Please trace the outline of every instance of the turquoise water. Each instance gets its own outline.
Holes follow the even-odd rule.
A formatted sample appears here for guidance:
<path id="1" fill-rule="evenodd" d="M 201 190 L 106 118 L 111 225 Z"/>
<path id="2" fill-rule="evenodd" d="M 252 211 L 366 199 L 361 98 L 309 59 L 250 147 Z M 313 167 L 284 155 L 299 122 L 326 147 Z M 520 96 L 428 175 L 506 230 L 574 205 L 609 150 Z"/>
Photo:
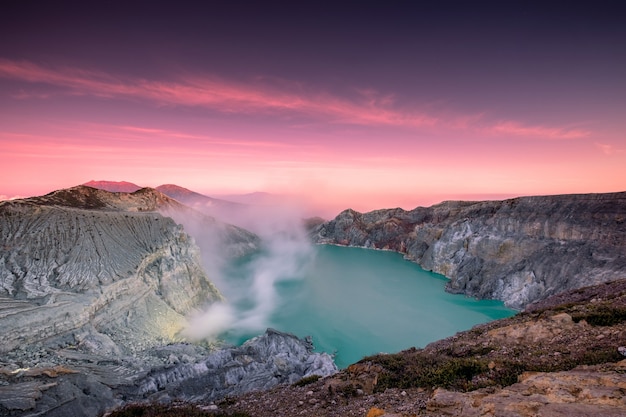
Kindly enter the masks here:
<path id="1" fill-rule="evenodd" d="M 303 337 L 311 334 L 317 350 L 335 354 L 335 362 L 342 368 L 368 355 L 383 352 L 391 353 L 412 347 L 423 347 L 430 342 L 447 337 L 480 323 L 511 316 L 515 312 L 505 307 L 502 302 L 490 300 L 478 300 L 445 292 L 446 277 L 425 271 L 415 264 L 407 261 L 398 253 L 334 246 L 317 246 L 305 266 L 291 277 L 284 277 L 273 282 L 272 309 L 257 327 L 271 327 Z M 231 266 L 227 274 L 231 282 L 230 291 L 236 308 L 243 312 L 253 310 L 257 303 L 250 271 L 255 259 L 248 259 Z M 244 331 L 233 330 L 223 336 L 232 343 L 239 343 L 265 330 L 248 328 Z"/>

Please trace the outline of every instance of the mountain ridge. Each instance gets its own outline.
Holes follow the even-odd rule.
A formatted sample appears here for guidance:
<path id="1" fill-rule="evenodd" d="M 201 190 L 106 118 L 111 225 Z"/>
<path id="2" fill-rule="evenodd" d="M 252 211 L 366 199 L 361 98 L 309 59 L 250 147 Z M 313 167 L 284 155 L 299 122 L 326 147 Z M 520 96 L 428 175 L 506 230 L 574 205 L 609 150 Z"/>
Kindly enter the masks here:
<path id="1" fill-rule="evenodd" d="M 140 186 L 131 182 L 123 181 L 91 180 L 86 183 L 82 184 L 83 185 L 112 192 L 125 192 L 132 193 L 144 187 Z"/>
<path id="2" fill-rule="evenodd" d="M 520 309 L 530 303 L 562 291 L 625 277 L 626 259 L 623 249 L 626 244 L 626 191 L 618 193 L 519 197 L 513 199 L 475 202 L 449 201 L 429 207 L 418 207 L 412 210 L 385 209 L 362 213 L 349 209 L 342 212 L 334 219 L 314 227 L 310 233 L 314 242 L 380 249 L 393 250 L 404 254 L 406 258 L 419 264 L 425 269 L 440 273 L 450 279 L 446 289 L 476 297 L 501 299 L 510 307 Z"/>

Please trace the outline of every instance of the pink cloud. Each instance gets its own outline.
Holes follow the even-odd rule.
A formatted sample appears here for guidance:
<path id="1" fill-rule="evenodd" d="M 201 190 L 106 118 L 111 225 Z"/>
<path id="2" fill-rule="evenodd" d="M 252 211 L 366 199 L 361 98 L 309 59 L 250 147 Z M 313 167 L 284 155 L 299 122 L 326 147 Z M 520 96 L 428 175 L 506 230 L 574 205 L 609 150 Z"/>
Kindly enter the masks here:
<path id="1" fill-rule="evenodd" d="M 71 94 L 88 95 L 110 98 L 123 98 L 148 101 L 165 106 L 192 106 L 201 107 L 224 113 L 302 115 L 332 123 L 342 123 L 365 126 L 389 126 L 428 129 L 435 131 L 463 130 L 471 134 L 489 133 L 547 139 L 578 139 L 590 136 L 591 132 L 575 128 L 534 125 L 510 120 L 493 123 L 485 120 L 484 113 L 470 115 L 438 116 L 419 111 L 397 108 L 393 95 L 382 95 L 370 89 L 357 90 L 359 98 L 353 100 L 322 92 L 310 92 L 300 83 L 270 82 L 263 78 L 244 84 L 209 76 L 194 76 L 184 75 L 173 81 L 163 81 L 118 77 L 103 72 L 73 68 L 58 68 L 46 67 L 29 62 L 0 59 L 0 77 L 36 83 L 44 83 L 67 88 Z M 22 92 L 19 96 L 26 99 L 29 94 Z"/>
<path id="2" fill-rule="evenodd" d="M 155 158 L 170 163 L 173 156 L 191 161 L 201 159 L 220 164 L 226 164 L 245 160 L 250 163 L 268 158 L 274 160 L 281 155 L 296 157 L 310 156 L 318 153 L 317 145 L 263 140 L 256 141 L 237 138 L 225 138 L 181 132 L 176 130 L 127 125 L 114 125 L 91 123 L 63 122 L 57 125 L 48 124 L 44 127 L 36 127 L 36 132 L 29 133 L 23 132 L 0 131 L 0 142 L 6 154 L 22 157 L 52 160 L 74 158 L 104 159 L 112 157 L 130 159 L 146 159 Z"/>
<path id="3" fill-rule="evenodd" d="M 19 62 L 0 59 L 0 76 L 24 81 L 45 83 L 64 87 L 80 94 L 90 94 L 103 97 L 124 97 L 150 100 L 162 105 L 200 106 L 223 112 L 248 113 L 263 112 L 295 112 L 312 116 L 321 116 L 339 122 L 369 125 L 384 125 L 425 126 L 436 124 L 436 118 L 425 114 L 407 113 L 388 108 L 390 101 L 384 97 L 381 101 L 369 98 L 364 102 L 356 103 L 327 94 L 297 94 L 259 85 L 242 85 L 212 77 L 185 77 L 177 81 L 172 82 L 116 78 L 106 73 L 69 68 L 52 69 L 26 62 Z"/>
<path id="4" fill-rule="evenodd" d="M 494 133 L 503 133 L 518 136 L 537 137 L 557 140 L 560 139 L 578 139 L 587 137 L 592 133 L 584 130 L 555 127 L 524 125 L 520 123 L 512 121 L 505 121 L 496 124 L 490 127 L 489 130 Z"/>
<path id="5" fill-rule="evenodd" d="M 622 153 L 626 150 L 617 148 L 616 149 L 614 145 L 602 143 L 595 143 L 595 146 L 606 155 L 612 155 L 618 153 Z"/>

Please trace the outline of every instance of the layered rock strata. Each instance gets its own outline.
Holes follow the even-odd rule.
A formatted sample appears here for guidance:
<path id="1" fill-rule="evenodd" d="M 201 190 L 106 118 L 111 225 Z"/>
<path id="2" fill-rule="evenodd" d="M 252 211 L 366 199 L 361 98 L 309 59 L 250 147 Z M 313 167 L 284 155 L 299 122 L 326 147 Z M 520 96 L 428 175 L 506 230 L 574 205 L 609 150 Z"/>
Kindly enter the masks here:
<path id="1" fill-rule="evenodd" d="M 0 255 L 0 328 L 3 338 L 0 350 L 6 352 L 22 344 L 44 340 L 82 327 L 89 323 L 99 331 L 107 330 L 112 334 L 128 334 L 128 341 L 155 343 L 164 340 L 172 342 L 183 325 L 185 315 L 196 307 L 219 300 L 221 296 L 202 269 L 199 249 L 179 224 L 155 211 L 164 201 L 163 196 L 146 190 L 133 194 L 111 193 L 84 187 L 56 192 L 44 197 L 0 203 L 0 237 L 2 244 Z"/>
<path id="2" fill-rule="evenodd" d="M 626 277 L 626 193 L 523 197 L 500 201 L 466 202 L 446 202 L 427 208 L 420 207 L 409 211 L 399 209 L 379 210 L 367 213 L 346 210 L 330 221 L 314 227 L 311 232 L 313 240 L 318 243 L 345 245 L 397 251 L 426 269 L 442 274 L 451 280 L 446 287 L 451 292 L 463 293 L 470 296 L 503 300 L 507 306 L 519 309 L 533 302 L 563 291 Z"/>
<path id="3" fill-rule="evenodd" d="M 155 190 L 141 189 L 133 193 L 116 193 L 80 186 L 38 197 L 0 203 L 0 407 L 0 415 L 13 416 L 31 415 L 48 416 L 84 415 L 97 416 L 114 406 L 155 396 L 188 399 L 190 395 L 208 397 L 264 388 L 310 374 L 328 375 L 336 370 L 330 356 L 312 353 L 311 342 L 271 331 L 239 348 L 214 351 L 210 346 L 180 343 L 186 315 L 223 298 L 204 271 L 198 242 L 211 255 L 210 260 L 243 255 L 259 248 L 259 237 L 242 229 L 221 223 L 189 208 Z M 199 239 L 191 238 L 187 229 Z"/>

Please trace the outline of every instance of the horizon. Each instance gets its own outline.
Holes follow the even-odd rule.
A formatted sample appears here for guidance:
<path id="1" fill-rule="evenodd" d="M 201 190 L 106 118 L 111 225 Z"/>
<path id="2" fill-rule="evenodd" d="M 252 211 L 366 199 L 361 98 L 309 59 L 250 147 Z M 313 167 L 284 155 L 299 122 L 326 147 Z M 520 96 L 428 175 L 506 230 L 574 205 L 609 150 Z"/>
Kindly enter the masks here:
<path id="1" fill-rule="evenodd" d="M 261 191 L 245 193 L 224 194 L 201 192 L 184 186 L 180 184 L 167 183 L 156 185 L 148 185 L 138 184 L 132 181 L 92 180 L 83 183 L 68 187 L 52 190 L 41 194 L 8 196 L 0 194 L 0 202 L 18 199 L 41 196 L 59 190 L 83 185 L 101 189 L 106 188 L 88 184 L 92 182 L 99 183 L 107 183 L 103 185 L 130 185 L 142 188 L 151 188 L 156 190 L 160 187 L 170 185 L 180 187 L 192 192 L 200 194 L 206 197 L 239 203 L 264 206 L 278 206 L 282 205 L 293 208 L 297 212 L 308 218 L 320 216 L 326 220 L 330 220 L 343 211 L 350 209 L 363 213 L 384 209 L 391 209 L 400 208 L 408 211 L 420 207 L 428 207 L 449 201 L 464 201 L 468 202 L 489 201 L 500 201 L 517 198 L 530 197 L 560 195 L 585 194 L 595 194 L 593 193 L 574 193 L 519 195 L 497 194 L 461 194 L 454 196 L 459 198 L 444 198 L 440 196 L 430 196 L 430 199 L 422 196 L 423 204 L 412 206 L 383 206 L 361 209 L 356 206 L 342 206 L 327 204 L 315 205 L 298 195 L 269 193 Z M 245 203 L 245 196 L 264 195 L 271 199 L 269 203 Z M 615 193 L 626 192 L 626 190 L 620 190 L 606 193 Z"/>
<path id="2" fill-rule="evenodd" d="M 148 187 L 172 183 L 208 196 L 261 192 L 299 197 L 324 214 L 349 208 L 361 211 L 398 207 L 408 210 L 449 200 L 499 200 L 520 196 L 617 192 L 626 190 L 626 84 L 622 78 L 626 70 L 626 28 L 619 19 L 618 2 L 605 1 L 563 5 L 525 2 L 427 5 L 400 2 L 391 6 L 356 4 L 280 5 L 181 3 L 175 8 L 162 2 L 87 4 L 63 1 L 50 5 L 21 2 L 5 6 L 0 24 L 0 198 L 35 196 L 95 180 L 126 181 Z"/>

